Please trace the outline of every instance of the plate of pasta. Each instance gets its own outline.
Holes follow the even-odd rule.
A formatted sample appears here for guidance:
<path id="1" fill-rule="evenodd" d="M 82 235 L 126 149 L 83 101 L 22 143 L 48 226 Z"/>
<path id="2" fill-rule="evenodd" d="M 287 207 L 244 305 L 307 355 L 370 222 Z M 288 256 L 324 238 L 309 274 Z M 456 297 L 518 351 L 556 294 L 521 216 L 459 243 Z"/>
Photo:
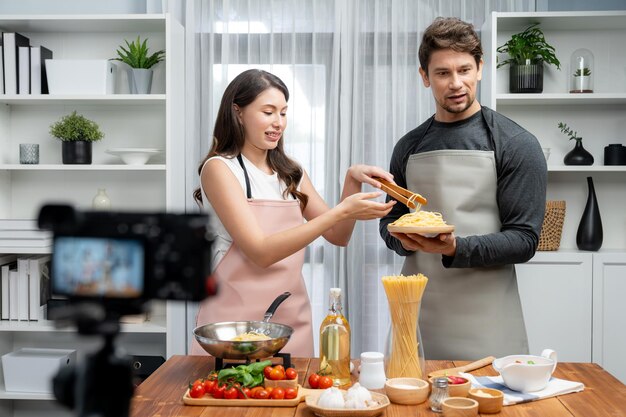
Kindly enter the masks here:
<path id="1" fill-rule="evenodd" d="M 392 223 L 387 226 L 388 231 L 396 233 L 402 233 L 406 234 L 413 233 L 429 237 L 433 237 L 442 233 L 450 233 L 455 230 L 455 226 L 447 224 L 443 219 L 441 213 L 420 210 L 412 213 L 405 214 Z"/>

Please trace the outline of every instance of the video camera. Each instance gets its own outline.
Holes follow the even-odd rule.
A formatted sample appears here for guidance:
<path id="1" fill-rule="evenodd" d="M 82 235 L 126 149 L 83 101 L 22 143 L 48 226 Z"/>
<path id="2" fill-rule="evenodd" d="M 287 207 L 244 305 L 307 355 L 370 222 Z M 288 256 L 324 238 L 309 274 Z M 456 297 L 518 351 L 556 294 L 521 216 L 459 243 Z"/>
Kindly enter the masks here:
<path id="1" fill-rule="evenodd" d="M 66 305 L 55 309 L 49 307 L 48 317 L 58 323 L 73 322 L 80 334 L 101 334 L 106 340 L 101 350 L 88 356 L 82 369 L 65 368 L 53 380 L 54 394 L 60 402 L 76 411 L 79 416 L 127 417 L 133 389 L 131 364 L 128 356 L 120 355 L 112 343 L 120 329 L 119 318 L 124 315 L 143 313 L 147 301 L 154 299 L 168 300 L 199 301 L 216 293 L 217 288 L 210 274 L 210 258 L 211 242 L 207 228 L 209 219 L 206 215 L 161 213 L 79 211 L 68 205 L 45 205 L 40 210 L 38 222 L 40 228 L 53 231 L 53 240 L 50 279 L 50 292 L 53 298 L 64 297 Z"/>

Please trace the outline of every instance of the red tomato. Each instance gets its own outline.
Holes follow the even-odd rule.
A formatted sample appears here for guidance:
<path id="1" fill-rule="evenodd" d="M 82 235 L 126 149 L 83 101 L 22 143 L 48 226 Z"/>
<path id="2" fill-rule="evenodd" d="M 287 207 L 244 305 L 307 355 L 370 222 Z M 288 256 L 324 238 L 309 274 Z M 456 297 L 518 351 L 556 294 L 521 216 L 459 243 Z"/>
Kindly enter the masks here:
<path id="1" fill-rule="evenodd" d="M 236 387 L 232 386 L 231 387 L 226 389 L 224 392 L 224 398 L 227 399 L 236 399 L 238 396 L 238 391 Z"/>
<path id="2" fill-rule="evenodd" d="M 285 372 L 285 367 L 284 369 L 283 365 L 276 365 L 275 364 L 274 369 L 278 369 L 282 371 L 283 372 Z"/>
<path id="3" fill-rule="evenodd" d="M 267 391 L 267 392 L 271 397 L 272 391 L 276 388 L 272 387 L 265 387 L 264 390 Z"/>
<path id="4" fill-rule="evenodd" d="M 269 394 L 267 390 L 263 389 L 262 389 L 258 391 L 257 392 L 255 396 L 256 399 L 267 399 L 269 398 Z"/>
<path id="5" fill-rule="evenodd" d="M 318 386 L 320 389 L 324 389 L 329 388 L 333 386 L 333 381 L 330 377 L 326 376 L 321 376 L 323 377 L 320 377 Z"/>
<path id="6" fill-rule="evenodd" d="M 238 391 L 237 396 L 238 399 L 245 399 L 252 398 L 251 395 L 251 391 L 249 388 L 245 387 L 240 390 L 236 390 Z"/>
<path id="7" fill-rule="evenodd" d="M 192 383 L 192 387 L 198 386 L 199 385 L 203 385 L 203 382 L 205 382 L 201 379 L 197 379 Z"/>
<path id="8" fill-rule="evenodd" d="M 287 399 L 293 399 L 297 397 L 298 392 L 296 388 L 286 388 L 285 390 L 285 394 L 284 398 Z"/>
<path id="9" fill-rule="evenodd" d="M 223 384 L 219 386 L 216 385 L 216 387 L 213 391 L 212 393 L 213 397 L 217 399 L 221 399 L 224 398 L 226 387 L 226 386 L 227 385 Z"/>
<path id="10" fill-rule="evenodd" d="M 264 373 L 265 378 L 270 379 L 270 374 L 273 369 L 272 366 L 266 366 L 263 371 Z"/>
<path id="11" fill-rule="evenodd" d="M 277 400 L 286 398 L 285 397 L 285 391 L 284 389 L 280 387 L 276 387 L 271 393 L 270 397 L 272 398 L 270 399 L 277 399 Z"/>
<path id="12" fill-rule="evenodd" d="M 202 384 L 196 384 L 198 385 L 193 385 L 189 392 L 189 396 L 192 398 L 200 398 L 204 396 L 205 392 L 204 388 Z"/>
<path id="13" fill-rule="evenodd" d="M 256 398 L 256 396 L 257 392 L 264 389 L 264 387 L 262 386 L 255 386 L 257 387 L 253 387 L 250 391 L 249 398 Z"/>
<path id="14" fill-rule="evenodd" d="M 313 373 L 309 376 L 308 380 L 310 387 L 316 389 L 319 387 L 319 383 L 320 377 L 317 373 Z"/>
<path id="15" fill-rule="evenodd" d="M 297 379 L 298 376 L 297 371 L 293 368 L 287 368 L 285 372 L 285 375 L 288 380 L 292 380 Z"/>
<path id="16" fill-rule="evenodd" d="M 283 380 L 285 377 L 285 372 L 280 370 L 280 369 L 275 368 L 271 370 L 269 379 L 274 380 Z"/>
<path id="17" fill-rule="evenodd" d="M 208 379 L 204 381 L 203 385 L 206 393 L 212 393 L 214 386 L 217 385 L 217 380 L 212 380 Z"/>

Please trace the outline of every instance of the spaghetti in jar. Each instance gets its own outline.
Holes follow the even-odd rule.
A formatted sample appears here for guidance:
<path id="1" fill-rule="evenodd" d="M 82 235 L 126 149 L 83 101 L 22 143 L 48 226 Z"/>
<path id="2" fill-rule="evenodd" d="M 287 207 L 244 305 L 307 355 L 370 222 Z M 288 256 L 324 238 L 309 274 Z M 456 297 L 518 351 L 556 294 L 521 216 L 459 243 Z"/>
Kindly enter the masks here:
<path id="1" fill-rule="evenodd" d="M 388 300 L 392 325 L 390 331 L 387 342 L 386 363 L 386 374 L 387 378 L 408 377 L 423 379 L 423 373 L 425 369 L 425 363 L 418 322 L 421 301 L 428 279 L 423 273 L 415 275 L 383 276 L 382 281 Z"/>

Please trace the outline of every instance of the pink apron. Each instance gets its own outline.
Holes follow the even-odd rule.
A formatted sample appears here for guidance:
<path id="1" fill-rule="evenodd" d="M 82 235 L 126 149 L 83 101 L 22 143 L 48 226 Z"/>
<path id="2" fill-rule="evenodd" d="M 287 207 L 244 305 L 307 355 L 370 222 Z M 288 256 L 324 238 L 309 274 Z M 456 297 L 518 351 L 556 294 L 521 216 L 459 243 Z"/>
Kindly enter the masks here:
<path id="1" fill-rule="evenodd" d="M 304 249 L 266 268 L 259 267 L 244 255 L 234 242 L 219 263 L 214 273 L 218 286 L 218 294 L 202 302 L 196 318 L 196 326 L 216 322 L 262 320 L 264 313 L 277 296 L 288 290 L 291 294 L 278 308 L 270 321 L 285 324 L 294 328 L 294 332 L 286 346 L 281 351 L 290 354 L 294 357 L 313 357 L 312 317 L 310 303 L 302 274 L 304 259 Z M 258 223 L 267 235 L 275 233 L 301 225 L 304 220 L 297 200 L 252 200 L 248 186 L 248 201 Z M 207 354 L 194 338 L 191 349 L 191 355 Z M 246 172 L 246 182 L 249 183 Z"/>

